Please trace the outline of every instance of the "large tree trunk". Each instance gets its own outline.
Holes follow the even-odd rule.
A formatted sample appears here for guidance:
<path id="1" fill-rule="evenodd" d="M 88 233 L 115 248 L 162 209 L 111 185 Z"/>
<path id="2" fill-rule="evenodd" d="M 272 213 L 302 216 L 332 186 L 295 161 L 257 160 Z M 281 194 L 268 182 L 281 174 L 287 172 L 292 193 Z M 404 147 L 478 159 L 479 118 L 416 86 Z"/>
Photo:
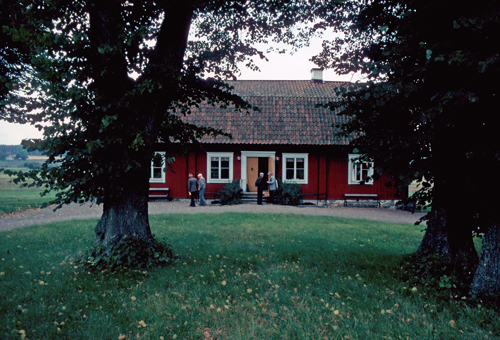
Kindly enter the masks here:
<path id="1" fill-rule="evenodd" d="M 455 192 L 456 185 L 446 185 L 446 181 L 435 183 L 432 209 L 429 216 L 427 229 L 420 246 L 416 254 L 417 258 L 424 261 L 432 255 L 440 255 L 444 261 L 451 265 L 460 277 L 468 277 L 467 272 L 473 271 L 477 265 L 478 261 L 478 256 L 474 246 L 472 232 L 472 221 L 468 217 L 466 209 L 460 200 L 461 196 Z M 435 261 L 432 259 L 430 265 L 436 265 Z"/>
<path id="2" fill-rule="evenodd" d="M 446 210 L 442 208 L 437 208 L 433 207 L 428 217 L 427 226 L 423 239 L 415 255 L 420 258 L 427 254 L 440 254 L 451 260 L 451 248 L 447 231 L 447 219 Z"/>
<path id="3" fill-rule="evenodd" d="M 483 159 L 478 162 L 474 178 L 476 181 L 476 195 L 479 199 L 476 202 L 480 227 L 486 226 L 486 228 L 481 230 L 484 234 L 482 241 L 482 248 L 480 261 L 474 277 L 470 293 L 476 295 L 480 295 L 500 294 L 500 199 L 497 194 L 500 190 L 500 183 L 496 180 L 484 175 L 484 169 L 488 169 L 491 173 L 498 174 L 500 171 L 500 162 L 498 158 L 497 150 L 493 150 L 494 153 L 485 155 Z"/>
<path id="4" fill-rule="evenodd" d="M 473 221 L 470 213 L 467 212 L 467 207 L 459 205 L 459 203 L 455 201 L 455 207 L 448 209 L 449 218 L 448 219 L 448 226 L 447 230 L 451 248 L 451 253 L 453 261 L 465 271 L 469 272 L 475 270 L 479 260 L 478 254 L 473 241 Z M 467 273 L 463 273 L 467 276 Z"/>
<path id="5" fill-rule="evenodd" d="M 135 238 L 141 238 L 147 240 L 152 240 L 152 236 L 148 218 L 148 203 L 149 177 L 146 175 L 149 168 L 136 172 L 136 176 L 131 175 L 127 176 L 128 181 L 119 180 L 121 181 L 112 182 L 105 188 L 103 213 L 101 219 L 95 227 L 96 239 L 94 245 L 103 247 L 107 249 L 126 237 Z"/>
<path id="6" fill-rule="evenodd" d="M 479 295 L 492 294 L 496 294 L 500 293 L 500 223 L 497 223 L 489 227 L 483 238 L 482 252 L 480 261 L 476 273 L 475 273 L 471 289 L 471 294 Z"/>
<path id="7" fill-rule="evenodd" d="M 426 255 L 438 254 L 443 256 L 448 261 L 466 264 L 469 266 L 473 266 L 477 265 L 478 261 L 477 251 L 475 249 L 471 229 L 467 219 L 460 221 L 461 214 L 458 210 L 436 206 L 439 204 L 434 204 L 428 219 L 426 232 L 416 253 L 417 258 Z"/>
<path id="8" fill-rule="evenodd" d="M 150 62 L 143 74 L 134 84 L 129 78 L 125 56 L 118 53 L 97 53 L 102 46 L 120 46 L 120 42 L 123 37 L 119 30 L 121 19 L 119 10 L 122 5 L 120 1 L 100 1 L 89 7 L 93 47 L 96 52 L 94 63 L 95 77 L 94 87 L 101 96 L 102 105 L 112 107 L 104 113 L 115 118 L 111 129 L 116 135 L 116 146 L 112 141 L 108 147 L 106 158 L 124 166 L 117 166 L 119 173 L 111 175 L 109 182 L 104 185 L 103 214 L 95 228 L 96 238 L 95 245 L 108 249 L 125 237 L 144 239 L 153 242 L 148 217 L 149 177 L 150 164 L 154 146 L 158 141 L 157 130 L 162 122 L 155 117 L 163 118 L 172 101 L 177 100 L 169 93 L 175 93 L 181 73 L 193 12 L 192 1 L 186 1 L 181 4 L 164 2 L 165 15 L 155 47 L 150 56 Z M 127 106 L 122 103 L 134 85 L 140 86 L 143 81 L 146 85 L 152 82 L 158 85 L 144 94 L 130 99 Z"/>

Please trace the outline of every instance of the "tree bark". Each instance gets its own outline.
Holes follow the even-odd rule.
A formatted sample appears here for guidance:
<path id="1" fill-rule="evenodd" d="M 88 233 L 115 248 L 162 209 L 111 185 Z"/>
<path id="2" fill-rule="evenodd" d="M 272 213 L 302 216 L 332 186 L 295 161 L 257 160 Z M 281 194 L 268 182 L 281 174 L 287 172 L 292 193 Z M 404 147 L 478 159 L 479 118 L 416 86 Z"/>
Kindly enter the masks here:
<path id="1" fill-rule="evenodd" d="M 126 176 L 128 180 L 112 182 L 104 189 L 104 202 L 103 213 L 101 219 L 95 227 L 96 239 L 94 244 L 95 248 L 99 246 L 108 249 L 114 245 L 125 237 L 136 238 L 142 238 L 146 240 L 152 240 L 152 236 L 148 218 L 148 204 L 149 178 L 147 175 L 148 167 L 145 171 L 137 171 L 137 176 Z"/>
<path id="2" fill-rule="evenodd" d="M 460 200 L 462 196 L 455 192 L 453 188 L 446 185 L 446 182 L 436 182 L 435 184 L 432 208 L 428 221 L 427 230 L 416 254 L 416 258 L 423 258 L 429 255 L 441 255 L 445 261 L 456 265 L 456 270 L 469 271 L 476 267 L 478 262 L 478 256 L 474 246 L 472 232 L 472 221 L 467 217 L 466 208 Z"/>
<path id="3" fill-rule="evenodd" d="M 420 258 L 427 254 L 441 254 L 451 261 L 451 248 L 447 231 L 447 219 L 446 210 L 442 208 L 437 208 L 433 207 L 429 215 L 427 226 L 423 239 L 415 255 Z"/>
<path id="4" fill-rule="evenodd" d="M 148 218 L 149 174 L 154 146 L 158 141 L 156 131 L 170 104 L 176 97 L 167 93 L 175 93 L 177 86 L 176 82 L 181 73 L 193 12 L 191 0 L 171 8 L 170 2 L 164 2 L 165 14 L 155 49 L 151 55 L 149 64 L 143 75 L 137 80 L 137 84 L 159 78 L 164 84 L 163 88 L 172 90 L 158 91 L 154 89 L 152 95 L 147 92 L 139 97 L 133 97 L 128 108 L 119 107 L 105 112 L 109 114 L 115 113 L 117 126 L 123 126 L 123 130 L 117 129 L 122 144 L 112 145 L 108 157 L 118 164 L 125 162 L 132 165 L 135 170 L 110 176 L 110 181 L 104 186 L 103 215 L 95 228 L 96 238 L 94 246 L 108 249 L 125 237 L 140 238 L 153 241 Z M 104 103 L 118 103 L 131 88 L 129 78 L 121 55 L 115 58 L 113 54 L 109 57 L 99 53 L 95 54 L 101 58 L 96 58 L 96 87 Z M 111 43 L 119 45 L 120 34 L 112 24 L 120 21 L 119 13 L 114 6 L 120 6 L 120 2 L 103 1 L 91 8 L 91 24 L 96 24 L 92 31 L 96 50 L 101 46 Z M 142 144 L 134 145 L 137 134 L 144 140 Z M 137 130 L 130 134 L 126 129 L 131 126 Z M 124 76 L 128 81 L 120 81 Z"/>
<path id="5" fill-rule="evenodd" d="M 483 238 L 482 252 L 480 261 L 476 273 L 475 273 L 470 293 L 476 295 L 496 294 L 500 293 L 500 223 L 497 223 L 489 227 Z"/>

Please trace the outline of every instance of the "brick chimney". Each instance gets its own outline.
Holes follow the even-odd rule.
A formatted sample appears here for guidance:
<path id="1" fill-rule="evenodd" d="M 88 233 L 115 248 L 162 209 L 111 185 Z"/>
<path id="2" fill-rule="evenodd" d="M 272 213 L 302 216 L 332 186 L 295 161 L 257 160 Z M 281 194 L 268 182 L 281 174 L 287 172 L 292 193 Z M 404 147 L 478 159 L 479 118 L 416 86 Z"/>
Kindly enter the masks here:
<path id="1" fill-rule="evenodd" d="M 321 68 L 312 68 L 311 71 L 311 82 L 316 83 L 323 83 L 323 69 Z"/>

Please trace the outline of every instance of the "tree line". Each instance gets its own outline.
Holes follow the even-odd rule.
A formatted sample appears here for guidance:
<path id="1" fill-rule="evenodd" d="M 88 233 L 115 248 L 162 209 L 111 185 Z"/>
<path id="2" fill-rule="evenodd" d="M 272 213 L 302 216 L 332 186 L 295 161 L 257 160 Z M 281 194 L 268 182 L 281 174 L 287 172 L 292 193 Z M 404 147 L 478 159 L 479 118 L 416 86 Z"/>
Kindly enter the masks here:
<path id="1" fill-rule="evenodd" d="M 0 160 L 5 160 L 8 156 L 12 156 L 16 159 L 27 160 L 29 155 L 39 155 L 42 153 L 39 151 L 33 151 L 29 152 L 21 145 L 0 145 Z"/>

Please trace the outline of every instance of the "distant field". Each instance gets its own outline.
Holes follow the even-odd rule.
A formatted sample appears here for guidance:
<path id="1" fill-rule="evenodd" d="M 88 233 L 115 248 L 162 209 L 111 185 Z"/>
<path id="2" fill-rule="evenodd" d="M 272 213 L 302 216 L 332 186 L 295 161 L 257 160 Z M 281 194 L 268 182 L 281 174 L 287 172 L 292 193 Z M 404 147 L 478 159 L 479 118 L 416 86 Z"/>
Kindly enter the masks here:
<path id="1" fill-rule="evenodd" d="M 1 161 L 0 159 L 0 168 L 6 168 L 11 170 L 13 168 L 20 168 L 24 167 L 24 164 L 28 162 L 37 162 L 41 164 L 48 158 L 45 156 L 29 156 L 27 160 L 7 160 Z"/>
<path id="2" fill-rule="evenodd" d="M 55 198 L 55 192 L 41 198 L 40 194 L 43 190 L 41 188 L 27 187 L 23 188 L 13 182 L 13 178 L 0 171 L 0 215 L 39 207 Z M 28 160 L 0 161 L 0 168 L 4 168 L 15 171 L 20 170 L 29 170 L 25 168 L 23 163 L 37 161 L 31 158 Z M 44 162 L 40 159 L 40 163 Z"/>
<path id="3" fill-rule="evenodd" d="M 35 160 L 44 161 L 49 157 L 45 156 L 32 156 L 30 155 L 28 159 L 29 160 Z"/>

